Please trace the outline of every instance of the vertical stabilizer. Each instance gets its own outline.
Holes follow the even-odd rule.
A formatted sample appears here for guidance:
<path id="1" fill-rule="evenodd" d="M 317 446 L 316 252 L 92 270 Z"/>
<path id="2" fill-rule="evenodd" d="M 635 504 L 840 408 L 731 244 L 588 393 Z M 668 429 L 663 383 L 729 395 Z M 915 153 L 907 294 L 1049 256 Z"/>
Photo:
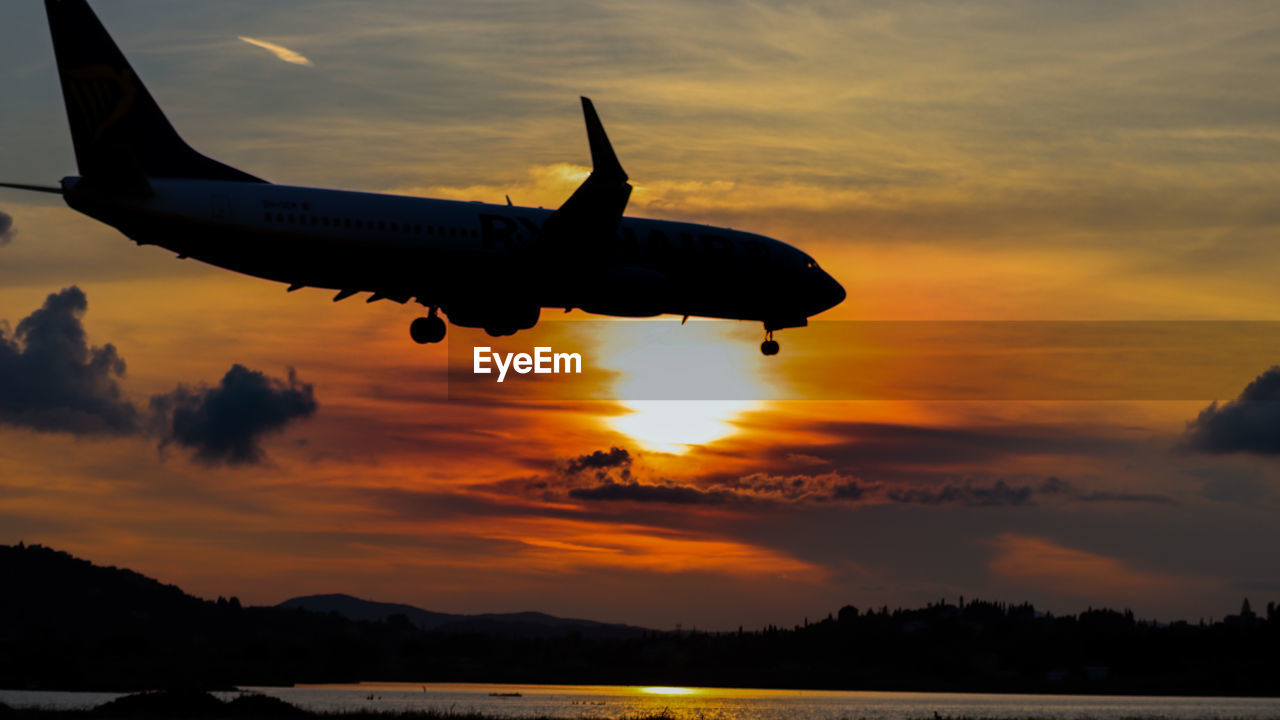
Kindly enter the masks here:
<path id="1" fill-rule="evenodd" d="M 136 182 L 140 178 L 185 178 L 248 182 L 265 181 L 200 154 L 181 139 L 85 0 L 45 0 L 55 54 L 77 161 L 82 176 L 95 182 L 119 179 Z"/>

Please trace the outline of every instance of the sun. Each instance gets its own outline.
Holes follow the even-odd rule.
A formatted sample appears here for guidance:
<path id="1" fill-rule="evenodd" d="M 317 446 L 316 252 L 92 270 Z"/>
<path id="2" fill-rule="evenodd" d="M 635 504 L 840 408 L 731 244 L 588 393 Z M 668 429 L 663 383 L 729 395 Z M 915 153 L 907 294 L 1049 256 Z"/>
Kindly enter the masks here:
<path id="1" fill-rule="evenodd" d="M 679 454 L 738 432 L 734 421 L 744 414 L 761 407 L 772 392 L 752 345 L 744 343 L 740 330 L 735 324 L 714 322 L 693 322 L 683 325 L 667 321 L 611 322 L 607 340 L 601 345 L 604 364 L 620 373 L 614 388 L 617 399 L 629 412 L 611 417 L 608 425 L 648 450 Z"/>
<path id="2" fill-rule="evenodd" d="M 640 400 L 624 402 L 630 412 L 610 418 L 609 423 L 613 429 L 626 435 L 648 450 L 674 454 L 681 454 L 694 447 L 706 444 L 733 434 L 737 429 L 732 422 L 743 414 L 759 407 L 760 403 L 752 401 L 686 401 Z"/>

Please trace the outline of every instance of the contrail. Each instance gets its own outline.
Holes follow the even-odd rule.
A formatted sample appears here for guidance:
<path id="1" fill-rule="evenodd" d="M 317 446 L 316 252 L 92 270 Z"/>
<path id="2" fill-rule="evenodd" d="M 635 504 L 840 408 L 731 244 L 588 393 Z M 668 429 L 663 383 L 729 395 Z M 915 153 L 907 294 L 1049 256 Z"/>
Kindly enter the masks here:
<path id="1" fill-rule="evenodd" d="M 308 58 L 292 50 L 270 42 L 243 36 L 237 36 L 240 40 L 267 50 L 281 60 L 293 64 L 308 66 L 314 65 Z"/>

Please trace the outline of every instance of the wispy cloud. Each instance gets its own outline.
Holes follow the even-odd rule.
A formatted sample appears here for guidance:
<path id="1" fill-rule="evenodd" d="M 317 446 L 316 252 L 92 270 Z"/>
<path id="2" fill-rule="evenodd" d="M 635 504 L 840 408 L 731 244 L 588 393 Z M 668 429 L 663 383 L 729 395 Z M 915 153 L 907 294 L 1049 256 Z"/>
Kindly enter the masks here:
<path id="1" fill-rule="evenodd" d="M 281 60 L 288 63 L 306 66 L 312 66 L 313 64 L 308 58 L 295 51 L 277 44 L 262 40 L 243 36 L 238 36 L 239 39 L 245 42 L 262 48 L 270 52 Z"/>
<path id="2" fill-rule="evenodd" d="M 1003 532 L 991 544 L 997 549 L 989 567 L 993 574 L 1018 586 L 1046 589 L 1067 596 L 1107 598 L 1128 597 L 1165 591 L 1180 584 L 1183 578 L 1140 570 L 1116 558 L 1063 546 L 1045 538 Z"/>

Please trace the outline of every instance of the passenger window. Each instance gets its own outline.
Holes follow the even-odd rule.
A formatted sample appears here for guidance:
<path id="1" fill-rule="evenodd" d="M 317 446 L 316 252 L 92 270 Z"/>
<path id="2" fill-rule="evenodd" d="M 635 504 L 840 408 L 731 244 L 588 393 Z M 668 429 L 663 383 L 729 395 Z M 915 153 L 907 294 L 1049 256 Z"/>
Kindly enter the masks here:
<path id="1" fill-rule="evenodd" d="M 355 225 L 356 229 L 363 229 L 364 225 L 363 220 L 361 219 L 356 219 L 355 221 Z"/>
<path id="2" fill-rule="evenodd" d="M 291 213 L 287 216 L 287 218 L 289 223 L 291 224 L 295 224 L 296 222 L 296 218 L 295 214 Z"/>
<path id="3" fill-rule="evenodd" d="M 378 221 L 377 224 L 377 229 L 380 231 L 384 231 L 386 230 L 386 226 L 385 221 Z"/>
<path id="4" fill-rule="evenodd" d="M 284 222 L 284 217 L 282 213 L 277 213 L 275 217 L 276 221 L 279 222 Z"/>

